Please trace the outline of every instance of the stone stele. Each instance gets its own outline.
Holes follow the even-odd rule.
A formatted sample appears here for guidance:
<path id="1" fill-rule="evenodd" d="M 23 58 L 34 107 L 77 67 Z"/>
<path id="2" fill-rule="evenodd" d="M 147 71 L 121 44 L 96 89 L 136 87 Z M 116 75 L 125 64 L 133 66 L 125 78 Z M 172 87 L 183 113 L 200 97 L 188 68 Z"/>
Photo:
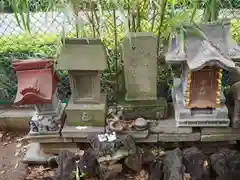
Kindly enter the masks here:
<path id="1" fill-rule="evenodd" d="M 122 46 L 122 58 L 124 63 L 124 67 L 125 87 L 126 91 L 125 96 L 120 99 L 120 103 L 124 108 L 124 115 L 125 119 L 135 119 L 139 117 L 143 117 L 147 119 L 164 119 L 167 113 L 167 104 L 165 99 L 157 97 L 157 60 L 158 62 L 157 53 L 157 38 L 151 33 L 139 32 L 141 33 L 131 33 L 127 34 L 123 41 Z"/>

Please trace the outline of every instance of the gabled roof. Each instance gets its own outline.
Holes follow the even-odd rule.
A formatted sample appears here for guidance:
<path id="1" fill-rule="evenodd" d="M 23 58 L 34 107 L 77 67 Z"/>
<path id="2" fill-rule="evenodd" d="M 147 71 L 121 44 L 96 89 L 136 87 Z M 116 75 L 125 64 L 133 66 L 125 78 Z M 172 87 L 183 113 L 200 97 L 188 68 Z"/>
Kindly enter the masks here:
<path id="1" fill-rule="evenodd" d="M 166 54 L 166 61 L 170 63 L 175 63 L 186 62 L 189 67 L 192 71 L 201 69 L 205 66 L 210 65 L 215 65 L 219 66 L 224 69 L 229 69 L 235 67 L 235 63 L 231 60 L 236 58 L 240 58 L 240 47 L 235 43 L 231 37 L 230 32 L 230 28 L 229 24 L 205 24 L 198 27 L 194 26 L 183 26 L 183 32 L 180 39 L 180 32 L 177 33 L 174 40 L 170 46 L 169 50 Z"/>
<path id="2" fill-rule="evenodd" d="M 82 39 L 74 38 L 72 39 L 65 39 L 63 43 L 63 46 L 57 61 L 58 62 L 56 68 L 59 70 L 81 70 L 100 71 L 105 70 L 107 67 L 107 56 L 106 49 L 103 43 L 100 39 Z"/>

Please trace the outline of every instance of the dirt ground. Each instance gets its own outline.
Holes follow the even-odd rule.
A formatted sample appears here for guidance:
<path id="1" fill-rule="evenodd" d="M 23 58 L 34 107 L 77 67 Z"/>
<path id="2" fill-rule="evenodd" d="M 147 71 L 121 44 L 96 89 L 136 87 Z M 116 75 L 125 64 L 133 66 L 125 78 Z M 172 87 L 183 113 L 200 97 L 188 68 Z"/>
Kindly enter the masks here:
<path id="1" fill-rule="evenodd" d="M 28 147 L 28 142 L 23 140 L 24 135 L 22 134 L 5 133 L 0 131 L 0 180 L 48 180 L 48 176 L 53 176 L 55 170 L 47 167 L 39 166 L 34 166 L 30 167 L 26 165 L 21 163 L 21 160 L 25 153 Z M 149 178 L 144 176 L 148 176 L 144 170 L 143 170 L 139 173 L 134 175 L 132 174 L 124 174 L 124 178 L 121 178 L 117 180 L 123 179 L 132 180 L 145 180 Z M 90 178 L 92 179 L 87 179 L 90 180 L 98 180 L 94 178 Z"/>
<path id="2" fill-rule="evenodd" d="M 20 161 L 24 152 L 27 147 L 26 146 L 27 143 L 22 140 L 23 135 L 8 134 L 1 132 L 0 133 L 0 140 L 1 138 L 0 147 L 0 180 L 24 180 L 26 177 L 28 173 L 28 169 L 26 165 L 22 164 Z"/>

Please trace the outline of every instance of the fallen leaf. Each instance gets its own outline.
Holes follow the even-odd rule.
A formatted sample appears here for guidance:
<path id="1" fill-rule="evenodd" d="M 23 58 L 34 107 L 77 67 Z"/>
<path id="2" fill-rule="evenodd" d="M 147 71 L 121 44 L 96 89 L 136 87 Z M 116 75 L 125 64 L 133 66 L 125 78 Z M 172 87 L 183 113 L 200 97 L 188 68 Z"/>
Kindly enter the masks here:
<path id="1" fill-rule="evenodd" d="M 5 173 L 5 170 L 2 170 L 0 173 L 1 174 Z"/>
<path id="2" fill-rule="evenodd" d="M 17 163 L 15 165 L 15 170 L 19 165 L 19 161 L 17 161 Z"/>
<path id="3" fill-rule="evenodd" d="M 15 157 L 18 156 L 19 156 L 20 152 L 18 151 L 15 152 Z"/>
<path id="4" fill-rule="evenodd" d="M 17 142 L 21 142 L 23 139 L 24 138 L 17 138 Z"/>
<path id="5" fill-rule="evenodd" d="M 6 142 L 2 144 L 5 146 L 9 144 Z"/>
<path id="6" fill-rule="evenodd" d="M 16 148 L 20 148 L 22 145 L 22 143 L 18 143 L 16 146 Z"/>

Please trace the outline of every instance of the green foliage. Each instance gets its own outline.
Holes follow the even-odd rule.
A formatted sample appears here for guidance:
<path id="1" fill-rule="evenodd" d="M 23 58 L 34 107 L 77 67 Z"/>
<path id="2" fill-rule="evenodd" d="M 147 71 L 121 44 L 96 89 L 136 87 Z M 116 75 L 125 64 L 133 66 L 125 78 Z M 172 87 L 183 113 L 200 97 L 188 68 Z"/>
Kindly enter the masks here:
<path id="1" fill-rule="evenodd" d="M 16 58 L 18 59 L 41 58 L 48 57 L 52 57 L 56 56 L 57 49 L 58 45 L 57 44 L 58 40 L 56 35 L 36 35 L 25 34 L 18 36 L 8 36 L 0 38 L 0 95 L 0 105 L 2 102 L 2 100 L 13 100 L 16 93 L 17 87 L 17 82 L 16 77 L 11 66 L 11 60 Z"/>
<path id="2" fill-rule="evenodd" d="M 234 19 L 233 21 L 232 19 L 232 24 L 231 29 L 233 38 L 240 44 L 240 20 L 238 19 Z"/>
<path id="3" fill-rule="evenodd" d="M 58 41 L 59 40 L 57 35 L 47 35 L 37 34 L 31 35 L 27 33 L 17 36 L 7 36 L 0 38 L 0 53 L 18 53 L 27 54 L 30 56 L 41 56 L 54 57 L 56 54 L 57 45 L 59 44 Z"/>

